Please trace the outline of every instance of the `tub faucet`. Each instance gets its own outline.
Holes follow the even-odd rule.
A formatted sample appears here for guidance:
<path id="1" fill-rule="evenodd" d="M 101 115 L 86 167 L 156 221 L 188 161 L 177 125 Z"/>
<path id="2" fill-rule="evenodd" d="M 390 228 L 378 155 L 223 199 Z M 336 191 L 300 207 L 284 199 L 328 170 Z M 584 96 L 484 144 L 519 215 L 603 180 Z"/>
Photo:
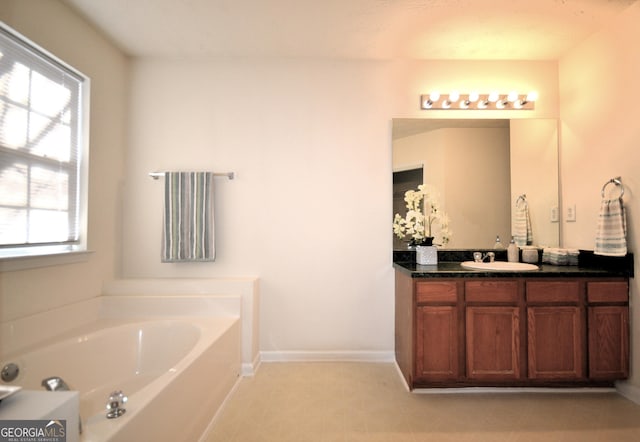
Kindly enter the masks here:
<path id="1" fill-rule="evenodd" d="M 52 377 L 46 378 L 42 380 L 41 384 L 46 390 L 51 391 L 70 391 L 69 387 L 66 383 L 61 377 L 54 376 Z M 82 426 L 81 416 L 79 416 L 78 423 L 79 434 L 82 434 L 83 431 Z"/>
<path id="2" fill-rule="evenodd" d="M 70 389 L 69 387 L 62 378 L 55 376 L 47 378 L 42 380 L 41 384 L 46 390 L 51 391 L 69 391 Z"/>
<path id="3" fill-rule="evenodd" d="M 106 417 L 109 419 L 117 418 L 123 415 L 127 410 L 122 406 L 126 403 L 128 398 L 124 394 L 122 391 L 115 391 L 110 394 L 106 407 L 107 411 Z"/>

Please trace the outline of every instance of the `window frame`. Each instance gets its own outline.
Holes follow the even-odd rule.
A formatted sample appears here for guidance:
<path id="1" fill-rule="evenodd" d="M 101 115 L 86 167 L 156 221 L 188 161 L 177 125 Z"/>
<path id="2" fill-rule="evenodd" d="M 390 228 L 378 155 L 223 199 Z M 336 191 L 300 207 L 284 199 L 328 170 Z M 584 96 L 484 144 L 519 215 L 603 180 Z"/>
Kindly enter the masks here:
<path id="1" fill-rule="evenodd" d="M 88 198 L 89 176 L 89 134 L 91 81 L 89 77 L 2 22 L 0 22 L 0 30 L 23 46 L 29 57 L 34 56 L 53 64 L 79 79 L 79 93 L 78 100 L 79 108 L 78 117 L 77 158 L 78 169 L 75 204 L 70 201 L 70 205 L 77 204 L 78 208 L 77 241 L 23 245 L 1 245 L 0 250 L 0 271 L 51 265 L 50 260 L 43 261 L 39 259 L 35 260 L 29 258 L 56 257 L 74 255 L 73 259 L 65 258 L 60 262 L 72 262 L 83 260 L 82 255 L 88 251 Z M 8 263 L 18 258 L 19 263 Z"/>

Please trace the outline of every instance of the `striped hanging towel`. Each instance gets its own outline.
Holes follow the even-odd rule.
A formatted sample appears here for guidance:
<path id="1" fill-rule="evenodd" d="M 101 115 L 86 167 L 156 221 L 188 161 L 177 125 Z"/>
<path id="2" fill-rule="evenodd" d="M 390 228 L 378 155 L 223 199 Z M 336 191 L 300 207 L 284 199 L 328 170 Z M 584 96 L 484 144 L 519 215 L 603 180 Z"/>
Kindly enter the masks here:
<path id="1" fill-rule="evenodd" d="M 181 262 L 214 261 L 215 257 L 214 236 L 214 225 L 213 172 L 165 172 L 165 197 L 162 254 L 162 262 Z"/>
<path id="2" fill-rule="evenodd" d="M 598 219 L 596 238 L 595 243 L 594 254 L 609 256 L 625 256 L 627 252 L 626 235 L 626 218 L 622 198 L 616 199 L 603 199 Z"/>
<path id="3" fill-rule="evenodd" d="M 519 198 L 516 203 L 514 219 L 513 234 L 515 243 L 520 247 L 533 244 L 533 239 L 531 223 L 528 205 L 528 202 L 523 198 Z"/>

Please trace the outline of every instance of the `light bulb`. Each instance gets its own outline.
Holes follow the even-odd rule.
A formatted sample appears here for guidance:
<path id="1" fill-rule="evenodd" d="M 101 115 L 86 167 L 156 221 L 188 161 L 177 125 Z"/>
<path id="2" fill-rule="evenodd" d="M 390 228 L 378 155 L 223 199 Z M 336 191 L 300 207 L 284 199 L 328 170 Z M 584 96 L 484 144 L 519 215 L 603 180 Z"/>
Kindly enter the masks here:
<path id="1" fill-rule="evenodd" d="M 515 91 L 510 91 L 507 96 L 507 100 L 512 103 L 516 102 L 517 99 L 518 101 L 518 93 Z"/>
<path id="2" fill-rule="evenodd" d="M 538 98 L 538 92 L 534 91 L 532 91 L 528 93 L 526 99 L 527 102 L 531 101 L 532 102 L 536 101 Z"/>
<path id="3" fill-rule="evenodd" d="M 434 102 L 438 101 L 440 97 L 440 93 L 436 91 L 434 91 L 430 93 L 429 97 L 432 102 Z"/>
<path id="4" fill-rule="evenodd" d="M 457 91 L 452 91 L 449 95 L 449 100 L 452 104 L 453 103 L 458 101 L 460 97 L 460 93 Z"/>
<path id="5" fill-rule="evenodd" d="M 470 93 L 468 99 L 469 102 L 476 102 L 479 98 L 479 93 L 474 91 Z"/>
<path id="6" fill-rule="evenodd" d="M 499 93 L 495 91 L 493 91 L 489 94 L 488 99 L 490 102 L 494 102 L 498 101 L 499 97 Z"/>

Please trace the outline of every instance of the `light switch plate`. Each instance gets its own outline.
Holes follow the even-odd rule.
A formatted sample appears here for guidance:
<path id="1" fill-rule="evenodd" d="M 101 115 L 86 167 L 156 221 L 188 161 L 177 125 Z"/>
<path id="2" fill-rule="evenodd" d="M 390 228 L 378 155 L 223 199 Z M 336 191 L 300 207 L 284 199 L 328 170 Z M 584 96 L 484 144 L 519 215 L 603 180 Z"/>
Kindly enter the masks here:
<path id="1" fill-rule="evenodd" d="M 573 205 L 568 205 L 566 209 L 566 218 L 565 218 L 567 222 L 575 222 L 576 220 L 576 208 L 575 204 L 571 204 Z"/>
<path id="2" fill-rule="evenodd" d="M 550 222 L 554 223 L 559 222 L 559 210 L 558 206 L 553 206 L 550 211 Z"/>

